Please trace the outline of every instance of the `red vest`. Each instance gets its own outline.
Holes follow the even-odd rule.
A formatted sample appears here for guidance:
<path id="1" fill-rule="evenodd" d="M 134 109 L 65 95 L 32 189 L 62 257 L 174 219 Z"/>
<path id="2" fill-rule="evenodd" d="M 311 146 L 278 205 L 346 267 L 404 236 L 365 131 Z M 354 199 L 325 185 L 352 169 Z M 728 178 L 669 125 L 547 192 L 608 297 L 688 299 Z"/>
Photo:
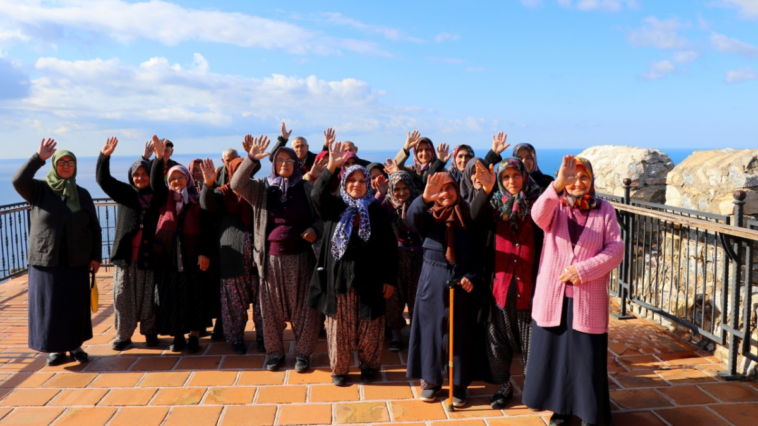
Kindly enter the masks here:
<path id="1" fill-rule="evenodd" d="M 515 280 L 518 286 L 518 295 L 516 306 L 518 310 L 527 310 L 531 308 L 531 303 L 533 279 L 534 245 L 535 247 L 533 222 L 530 217 L 519 224 L 518 232 L 514 232 L 509 221 L 497 220 L 495 261 L 493 291 L 496 304 L 502 309 L 506 306 L 506 300 L 510 284 Z"/>

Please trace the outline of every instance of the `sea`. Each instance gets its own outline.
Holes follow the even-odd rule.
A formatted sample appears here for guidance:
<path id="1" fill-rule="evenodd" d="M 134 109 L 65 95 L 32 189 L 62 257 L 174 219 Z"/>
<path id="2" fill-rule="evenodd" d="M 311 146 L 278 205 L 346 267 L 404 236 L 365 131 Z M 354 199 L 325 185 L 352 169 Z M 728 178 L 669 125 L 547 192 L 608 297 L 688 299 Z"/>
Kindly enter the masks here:
<path id="1" fill-rule="evenodd" d="M 12 176 L 24 163 L 26 159 L 0 159 L 0 207 L 6 205 L 25 201 L 15 192 L 11 182 Z M 88 190 L 93 198 L 103 198 L 107 197 L 97 184 L 95 178 L 95 172 L 97 156 L 90 157 L 78 157 L 77 184 Z M 563 156 L 569 154 L 565 149 L 543 149 L 538 151 L 538 164 L 543 173 L 554 175 L 560 166 Z M 120 180 L 127 181 L 127 171 L 130 166 L 139 156 L 120 156 L 114 155 L 111 159 L 111 172 L 114 177 Z M 211 158 L 217 167 L 221 165 L 221 151 L 216 154 L 175 154 L 170 158 L 185 165 L 195 158 Z M 384 150 L 360 150 L 359 153 L 361 158 L 371 161 L 383 161 L 396 155 L 397 150 L 388 151 Z M 694 151 L 686 149 L 664 149 L 674 163 L 678 164 L 690 155 Z M 267 175 L 271 170 L 271 164 L 266 158 L 258 175 L 260 177 Z M 37 173 L 35 178 L 43 180 L 50 168 L 49 160 Z M 486 154 L 486 148 L 476 149 L 479 156 Z"/>

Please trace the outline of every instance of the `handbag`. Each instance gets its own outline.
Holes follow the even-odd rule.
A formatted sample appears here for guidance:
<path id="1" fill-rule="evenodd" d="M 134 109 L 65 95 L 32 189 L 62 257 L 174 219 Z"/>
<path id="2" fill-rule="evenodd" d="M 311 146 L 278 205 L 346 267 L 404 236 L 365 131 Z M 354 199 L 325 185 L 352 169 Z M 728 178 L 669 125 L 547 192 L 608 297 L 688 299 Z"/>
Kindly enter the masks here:
<path id="1" fill-rule="evenodd" d="M 91 270 L 91 280 L 90 284 L 91 290 L 91 309 L 92 313 L 97 313 L 99 305 L 99 295 L 98 288 L 96 282 L 96 275 L 94 271 L 95 270 Z"/>

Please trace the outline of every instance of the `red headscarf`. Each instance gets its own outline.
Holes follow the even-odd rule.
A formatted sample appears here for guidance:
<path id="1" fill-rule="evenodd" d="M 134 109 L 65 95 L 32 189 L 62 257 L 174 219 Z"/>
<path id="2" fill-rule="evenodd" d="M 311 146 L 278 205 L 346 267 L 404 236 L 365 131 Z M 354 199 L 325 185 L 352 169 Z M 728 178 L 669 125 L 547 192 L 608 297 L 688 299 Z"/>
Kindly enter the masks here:
<path id="1" fill-rule="evenodd" d="M 229 176 L 228 179 L 228 183 L 218 188 L 223 195 L 225 208 L 227 213 L 239 215 L 246 228 L 249 229 L 252 222 L 253 214 L 252 206 L 235 192 L 230 187 L 233 174 L 237 171 L 243 161 L 243 158 L 239 157 L 230 161 L 228 167 Z"/>
<path id="2" fill-rule="evenodd" d="M 441 185 L 453 184 L 457 195 L 456 202 L 451 206 L 444 206 L 437 200 L 434 205 L 430 210 L 435 223 L 445 223 L 446 227 L 446 259 L 451 265 L 456 263 L 454 244 L 455 227 L 460 228 L 466 232 L 465 220 L 469 217 L 469 212 L 463 207 L 466 205 L 461 202 L 460 190 L 458 184 L 448 172 L 442 172 L 445 177 Z"/>

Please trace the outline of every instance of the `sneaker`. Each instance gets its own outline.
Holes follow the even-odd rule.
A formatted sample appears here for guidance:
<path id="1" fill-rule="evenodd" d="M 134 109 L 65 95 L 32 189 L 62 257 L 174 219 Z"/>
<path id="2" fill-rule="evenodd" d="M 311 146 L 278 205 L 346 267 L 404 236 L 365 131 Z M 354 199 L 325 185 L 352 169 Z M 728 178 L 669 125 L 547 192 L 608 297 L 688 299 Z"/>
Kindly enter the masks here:
<path id="1" fill-rule="evenodd" d="M 266 365 L 266 369 L 269 371 L 278 371 L 280 367 L 284 360 L 284 357 L 282 357 L 272 356 L 269 360 Z"/>
<path id="2" fill-rule="evenodd" d="M 466 387 L 460 386 L 453 386 L 453 395 L 452 402 L 454 407 L 458 408 L 462 407 L 466 405 Z"/>
<path id="3" fill-rule="evenodd" d="M 568 425 L 569 421 L 570 421 L 571 417 L 570 415 L 562 415 L 555 413 L 551 416 L 549 423 L 549 426 L 563 426 Z"/>
<path id="4" fill-rule="evenodd" d="M 60 365 L 66 362 L 67 357 L 65 352 L 61 353 L 51 353 L 48 357 L 46 363 L 49 366 L 55 366 Z"/>
<path id="5" fill-rule="evenodd" d="M 199 337 L 194 336 L 190 336 L 186 347 L 187 352 L 191 354 L 199 352 L 200 348 L 199 341 Z"/>
<path id="6" fill-rule="evenodd" d="M 391 341 L 389 345 L 389 350 L 395 352 L 400 351 L 402 348 L 402 342 L 400 341 Z"/>
<path id="7" fill-rule="evenodd" d="M 256 343 L 256 348 L 258 352 L 266 352 L 265 343 L 264 345 L 264 340 L 263 336 L 257 336 Z"/>
<path id="8" fill-rule="evenodd" d="M 302 373 L 306 371 L 309 367 L 309 363 L 307 359 L 297 358 L 295 366 L 295 371 L 298 373 Z"/>
<path id="9" fill-rule="evenodd" d="M 177 336 L 175 336 L 173 341 L 169 348 L 170 352 L 182 352 L 185 348 L 187 343 L 185 338 L 183 334 Z"/>
<path id="10" fill-rule="evenodd" d="M 117 340 L 113 343 L 112 348 L 115 351 L 122 351 L 124 350 L 132 344 L 132 342 L 129 338 L 128 340 Z"/>
<path id="11" fill-rule="evenodd" d="M 337 376 L 332 376 L 332 380 L 334 385 L 341 387 L 346 386 L 346 376 L 344 375 L 335 375 Z"/>
<path id="12" fill-rule="evenodd" d="M 71 357 L 75 360 L 81 364 L 86 363 L 89 361 L 88 354 L 82 350 L 79 350 L 79 351 L 71 353 Z"/>
<path id="13" fill-rule="evenodd" d="M 158 346 L 159 342 L 157 334 L 147 334 L 146 337 L 146 346 L 151 347 Z"/>
<path id="14" fill-rule="evenodd" d="M 361 369 L 361 381 L 364 383 L 370 383 L 374 381 L 375 379 L 375 370 L 371 368 L 367 368 L 365 369 Z"/>
<path id="15" fill-rule="evenodd" d="M 232 347 L 234 352 L 239 355 L 243 355 L 247 353 L 246 346 L 243 342 L 237 342 L 232 344 Z"/>
<path id="16" fill-rule="evenodd" d="M 421 400 L 425 402 L 432 402 L 436 401 L 438 393 L 439 393 L 441 389 L 441 385 L 440 387 L 436 387 L 431 389 L 426 389 L 422 390 L 420 397 Z"/>

